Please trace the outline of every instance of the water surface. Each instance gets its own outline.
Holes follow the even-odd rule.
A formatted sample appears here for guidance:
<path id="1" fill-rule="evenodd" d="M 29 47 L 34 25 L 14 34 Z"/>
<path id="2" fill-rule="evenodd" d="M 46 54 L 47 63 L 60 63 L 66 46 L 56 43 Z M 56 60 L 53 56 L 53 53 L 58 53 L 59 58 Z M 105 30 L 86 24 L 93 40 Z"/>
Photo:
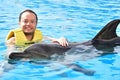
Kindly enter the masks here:
<path id="1" fill-rule="evenodd" d="M 25 10 L 26 9 L 30 9 L 34 10 L 37 14 L 39 18 L 39 21 L 37 26 L 43 33 L 45 35 L 58 38 L 62 36 L 66 37 L 70 42 L 83 42 L 91 39 L 110 21 L 116 19 L 120 19 L 120 0 L 0 0 L 1 5 L 0 6 L 0 11 L 1 9 L 0 16 L 0 59 L 1 65 L 3 61 L 4 63 L 4 53 L 6 53 L 6 47 L 4 42 L 6 36 L 9 31 L 10 30 L 19 27 L 18 22 L 18 17 L 21 11 Z M 75 60 L 73 56 L 71 58 L 69 55 L 70 60 L 84 67 L 85 68 L 91 69 L 96 71 L 95 75 L 93 76 L 87 76 L 81 73 L 76 72 L 66 67 L 58 62 L 42 61 L 44 62 L 39 65 L 34 64 L 27 62 L 19 62 L 21 63 L 15 65 L 16 67 L 8 71 L 6 71 L 2 74 L 1 75 L 0 79 L 3 80 L 26 80 L 24 79 L 33 80 L 84 80 L 120 80 L 120 63 L 119 65 L 120 60 L 120 56 L 119 52 L 120 47 L 119 46 L 115 48 L 115 51 L 119 54 L 112 54 L 97 58 L 92 59 L 85 61 L 81 61 L 78 59 Z M 120 31 L 118 27 L 117 31 L 119 36 Z"/>

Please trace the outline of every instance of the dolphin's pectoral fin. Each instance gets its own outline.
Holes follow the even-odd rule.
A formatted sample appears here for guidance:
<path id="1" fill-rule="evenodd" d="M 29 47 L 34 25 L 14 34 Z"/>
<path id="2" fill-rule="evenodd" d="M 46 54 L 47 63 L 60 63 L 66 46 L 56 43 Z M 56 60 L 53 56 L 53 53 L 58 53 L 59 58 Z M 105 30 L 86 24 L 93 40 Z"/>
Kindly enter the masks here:
<path id="1" fill-rule="evenodd" d="M 89 70 L 82 67 L 76 64 L 68 64 L 65 66 L 69 67 L 75 71 L 80 72 L 84 74 L 89 76 L 93 76 L 95 72 L 94 70 Z"/>
<path id="2" fill-rule="evenodd" d="M 93 39 L 93 41 L 97 39 L 103 39 L 107 40 L 112 39 L 116 37 L 118 37 L 116 33 L 116 29 L 119 23 L 120 23 L 120 19 L 115 19 L 117 20 L 114 20 L 110 22 L 106 25 L 104 27 Z"/>

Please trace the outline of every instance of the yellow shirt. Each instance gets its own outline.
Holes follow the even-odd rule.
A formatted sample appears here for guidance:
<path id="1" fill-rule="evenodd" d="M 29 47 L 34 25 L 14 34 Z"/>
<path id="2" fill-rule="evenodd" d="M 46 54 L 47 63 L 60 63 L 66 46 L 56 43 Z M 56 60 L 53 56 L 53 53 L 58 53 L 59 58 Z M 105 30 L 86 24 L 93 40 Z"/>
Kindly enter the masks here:
<path id="1" fill-rule="evenodd" d="M 16 30 L 11 30 L 7 36 L 6 40 L 10 39 L 11 37 L 15 37 L 15 45 L 20 46 L 29 46 L 27 45 L 31 44 L 38 42 L 41 42 L 42 40 L 42 32 L 41 31 L 37 29 L 35 30 L 33 39 L 31 41 L 27 40 L 26 36 L 25 35 L 21 29 L 14 29 Z"/>

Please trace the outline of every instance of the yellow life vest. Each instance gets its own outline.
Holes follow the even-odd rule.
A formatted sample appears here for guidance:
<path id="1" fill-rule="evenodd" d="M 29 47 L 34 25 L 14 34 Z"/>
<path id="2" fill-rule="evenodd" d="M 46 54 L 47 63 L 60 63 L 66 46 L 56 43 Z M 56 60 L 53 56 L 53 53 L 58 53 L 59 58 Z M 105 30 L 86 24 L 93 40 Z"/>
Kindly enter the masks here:
<path id="1" fill-rule="evenodd" d="M 8 35 L 6 39 L 7 40 L 11 38 L 11 37 L 15 37 L 15 45 L 20 46 L 26 46 L 33 43 L 40 42 L 42 41 L 42 32 L 41 31 L 37 29 L 35 30 L 33 39 L 31 41 L 27 40 L 26 36 L 25 35 L 21 29 L 14 29 L 16 30 L 11 30 Z"/>

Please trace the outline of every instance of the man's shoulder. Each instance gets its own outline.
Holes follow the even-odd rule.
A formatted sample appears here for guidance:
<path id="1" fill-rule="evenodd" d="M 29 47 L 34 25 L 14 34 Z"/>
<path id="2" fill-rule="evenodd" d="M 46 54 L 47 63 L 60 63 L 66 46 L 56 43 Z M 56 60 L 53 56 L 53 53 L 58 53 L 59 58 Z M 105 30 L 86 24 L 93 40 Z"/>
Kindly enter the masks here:
<path id="1" fill-rule="evenodd" d="M 10 31 L 16 32 L 23 31 L 19 28 L 17 28 Z"/>

